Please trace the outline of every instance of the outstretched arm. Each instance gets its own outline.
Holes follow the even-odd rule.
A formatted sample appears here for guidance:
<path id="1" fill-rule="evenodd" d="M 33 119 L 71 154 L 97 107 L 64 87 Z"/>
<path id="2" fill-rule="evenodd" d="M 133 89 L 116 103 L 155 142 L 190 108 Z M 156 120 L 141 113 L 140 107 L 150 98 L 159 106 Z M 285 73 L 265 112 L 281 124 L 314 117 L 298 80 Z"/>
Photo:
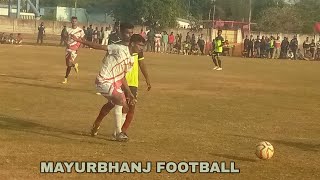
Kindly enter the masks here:
<path id="1" fill-rule="evenodd" d="M 139 62 L 139 66 L 142 73 L 146 80 L 146 81 L 148 88 L 147 90 L 150 91 L 151 89 L 151 85 L 148 73 L 146 63 L 145 65 L 144 60 L 139 60 L 141 61 L 137 61 Z"/>
<path id="2" fill-rule="evenodd" d="M 87 41 L 81 38 L 77 38 L 76 36 L 72 35 L 71 34 L 71 38 L 76 41 L 81 43 L 94 49 L 108 51 L 108 46 L 104 45 L 101 45 L 97 43 Z"/>

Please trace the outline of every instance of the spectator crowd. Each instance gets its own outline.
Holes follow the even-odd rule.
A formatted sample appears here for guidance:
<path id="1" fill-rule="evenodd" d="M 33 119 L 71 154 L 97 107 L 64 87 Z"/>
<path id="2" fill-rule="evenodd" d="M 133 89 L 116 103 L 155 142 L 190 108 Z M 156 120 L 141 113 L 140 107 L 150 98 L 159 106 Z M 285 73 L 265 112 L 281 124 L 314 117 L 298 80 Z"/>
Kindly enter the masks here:
<path id="1" fill-rule="evenodd" d="M 286 37 L 281 41 L 279 36 L 275 37 L 271 36 L 270 37 L 266 36 L 257 36 L 255 40 L 252 34 L 249 39 L 247 35 L 244 40 L 244 44 L 243 57 L 252 58 L 258 58 L 281 59 L 304 60 L 320 60 L 320 38 L 318 42 L 313 39 L 310 41 L 309 37 L 306 37 L 305 41 L 302 44 L 302 49 L 298 47 L 301 47 L 298 40 L 296 35 L 289 41 L 288 37 Z"/>

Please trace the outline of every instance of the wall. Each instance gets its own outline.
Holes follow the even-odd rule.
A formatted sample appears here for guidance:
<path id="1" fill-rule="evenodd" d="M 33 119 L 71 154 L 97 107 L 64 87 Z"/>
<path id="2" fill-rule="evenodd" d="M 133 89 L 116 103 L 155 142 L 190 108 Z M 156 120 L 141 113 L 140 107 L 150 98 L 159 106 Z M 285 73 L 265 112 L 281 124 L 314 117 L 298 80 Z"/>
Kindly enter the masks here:
<path id="1" fill-rule="evenodd" d="M 88 22 L 88 19 L 86 15 L 86 9 L 80 8 L 76 8 L 76 10 L 75 12 L 75 8 L 63 7 L 57 7 L 56 10 L 56 20 L 61 21 L 66 21 L 70 20 L 72 16 L 77 16 L 79 22 L 86 23 Z"/>

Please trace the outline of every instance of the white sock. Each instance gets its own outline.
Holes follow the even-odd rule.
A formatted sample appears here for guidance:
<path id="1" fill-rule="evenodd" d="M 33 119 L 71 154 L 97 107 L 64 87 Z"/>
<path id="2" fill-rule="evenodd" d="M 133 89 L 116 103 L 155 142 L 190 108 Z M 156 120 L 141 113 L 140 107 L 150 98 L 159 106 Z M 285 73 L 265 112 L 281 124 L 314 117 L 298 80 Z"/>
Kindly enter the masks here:
<path id="1" fill-rule="evenodd" d="M 115 129 L 116 134 L 117 134 L 121 133 L 122 123 L 122 112 L 123 106 L 115 105 Z"/>
<path id="2" fill-rule="evenodd" d="M 125 122 L 127 114 L 128 113 L 123 113 L 122 116 L 122 123 L 121 128 Z"/>

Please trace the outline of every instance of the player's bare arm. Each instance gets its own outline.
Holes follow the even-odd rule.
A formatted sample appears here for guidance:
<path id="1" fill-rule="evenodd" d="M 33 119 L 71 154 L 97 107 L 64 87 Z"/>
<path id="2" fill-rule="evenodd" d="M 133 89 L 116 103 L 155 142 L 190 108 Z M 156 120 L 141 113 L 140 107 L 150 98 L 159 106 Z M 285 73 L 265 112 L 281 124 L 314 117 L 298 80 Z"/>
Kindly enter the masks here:
<path id="1" fill-rule="evenodd" d="M 140 60 L 139 62 L 139 66 L 142 73 L 146 80 L 147 86 L 148 86 L 147 90 L 150 91 L 151 89 L 151 85 L 149 76 L 146 65 L 143 60 Z"/>
<path id="2" fill-rule="evenodd" d="M 94 49 L 108 51 L 108 46 L 106 45 L 100 45 L 100 44 L 88 41 L 84 40 L 86 39 L 80 38 L 75 37 L 77 36 L 71 35 L 71 38 L 76 41 L 81 43 Z"/>
<path id="3" fill-rule="evenodd" d="M 122 80 L 122 84 L 124 88 L 124 91 L 127 92 L 128 96 L 129 97 L 125 97 L 129 99 L 129 104 L 133 105 L 134 104 L 136 103 L 136 100 L 129 87 L 127 82 L 126 78 L 123 78 Z"/>

